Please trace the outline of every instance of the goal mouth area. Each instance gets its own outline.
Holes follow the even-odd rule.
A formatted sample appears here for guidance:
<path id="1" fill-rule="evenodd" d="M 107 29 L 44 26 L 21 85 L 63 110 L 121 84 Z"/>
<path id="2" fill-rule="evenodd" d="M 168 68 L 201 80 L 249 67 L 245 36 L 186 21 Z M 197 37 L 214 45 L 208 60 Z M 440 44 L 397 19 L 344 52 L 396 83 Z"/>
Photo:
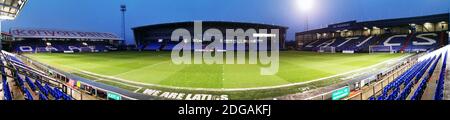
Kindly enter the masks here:
<path id="1" fill-rule="evenodd" d="M 321 53 L 336 53 L 336 47 L 329 46 L 325 46 L 323 47 L 319 47 L 319 48 L 318 52 Z"/>
<path id="2" fill-rule="evenodd" d="M 375 53 L 392 53 L 390 54 L 397 53 L 395 52 L 397 51 L 393 50 L 393 46 L 377 45 L 372 45 L 370 46 L 369 47 L 369 52 L 370 54 Z"/>

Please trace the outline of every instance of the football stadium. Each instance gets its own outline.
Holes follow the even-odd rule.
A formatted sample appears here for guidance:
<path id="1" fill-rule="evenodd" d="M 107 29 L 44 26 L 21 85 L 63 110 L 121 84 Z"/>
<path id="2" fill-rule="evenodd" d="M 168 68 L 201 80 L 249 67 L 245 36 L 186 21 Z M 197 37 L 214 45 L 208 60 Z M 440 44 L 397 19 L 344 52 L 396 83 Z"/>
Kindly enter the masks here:
<path id="1" fill-rule="evenodd" d="M 1 71 L 2 79 L 0 88 L 0 100 L 446 100 L 450 99 L 450 83 L 446 65 L 449 48 L 449 12 L 439 14 L 421 15 L 399 18 L 374 19 L 369 21 L 351 21 L 339 23 L 331 23 L 326 27 L 298 32 L 295 33 L 295 49 L 289 49 L 287 43 L 289 26 L 253 22 L 233 21 L 192 21 L 145 24 L 133 27 L 134 45 L 125 45 L 125 39 L 114 33 L 99 31 L 84 31 L 55 28 L 29 28 L 15 27 L 2 34 Z M 240 58 L 244 59 L 242 64 L 176 64 L 173 60 L 174 51 L 181 51 L 204 56 L 212 52 L 235 56 L 231 59 L 217 58 L 226 61 L 239 61 Z M 266 58 L 258 57 L 257 64 L 251 64 L 252 51 L 259 51 L 255 56 L 263 56 L 261 51 L 277 52 L 279 68 L 275 74 L 261 75 L 261 68 L 276 64 L 263 62 Z M 1 19 L 14 20 L 23 6 L 26 6 L 27 0 L 7 0 L 0 6 L 9 6 L 12 10 L 1 9 Z M 196 38 L 174 36 L 175 31 L 181 28 L 185 35 L 204 37 Z M 206 33 L 212 29 L 220 33 L 227 33 L 227 37 L 217 37 L 221 35 Z M 252 34 L 244 34 L 251 30 L 259 31 Z M 237 33 L 229 37 L 230 29 Z M 213 43 L 221 47 L 211 47 Z M 243 52 L 241 57 L 235 52 Z M 197 59 L 189 55 L 187 59 Z M 200 22 L 202 28 L 196 28 Z M 203 61 L 209 61 L 205 57 Z"/>

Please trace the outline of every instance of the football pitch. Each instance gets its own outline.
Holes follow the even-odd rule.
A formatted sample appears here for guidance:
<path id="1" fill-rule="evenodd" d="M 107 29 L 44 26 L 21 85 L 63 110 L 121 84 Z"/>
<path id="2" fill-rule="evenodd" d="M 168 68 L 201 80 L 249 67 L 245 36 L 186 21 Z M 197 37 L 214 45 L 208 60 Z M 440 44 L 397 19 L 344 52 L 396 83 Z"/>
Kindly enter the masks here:
<path id="1" fill-rule="evenodd" d="M 203 64 L 199 65 L 190 64 L 188 65 L 179 65 L 173 64 L 170 56 L 171 52 L 121 52 L 89 53 L 66 54 L 50 53 L 26 54 L 26 56 L 43 63 L 62 70 L 79 75 L 87 73 L 105 78 L 117 78 L 117 80 L 128 81 L 133 83 L 145 85 L 155 85 L 171 87 L 188 88 L 223 89 L 229 89 L 252 88 L 276 86 L 310 81 L 368 67 L 384 61 L 404 56 L 404 54 L 343 54 L 339 53 L 333 54 L 309 52 L 287 51 L 280 53 L 280 63 L 279 72 L 275 75 L 266 76 L 260 74 L 261 65 L 253 65 L 249 64 L 237 65 L 220 64 L 210 65 Z M 123 88 L 127 87 L 119 84 L 112 84 Z M 114 80 L 107 83 L 114 83 Z M 128 90 L 134 90 L 133 88 Z"/>

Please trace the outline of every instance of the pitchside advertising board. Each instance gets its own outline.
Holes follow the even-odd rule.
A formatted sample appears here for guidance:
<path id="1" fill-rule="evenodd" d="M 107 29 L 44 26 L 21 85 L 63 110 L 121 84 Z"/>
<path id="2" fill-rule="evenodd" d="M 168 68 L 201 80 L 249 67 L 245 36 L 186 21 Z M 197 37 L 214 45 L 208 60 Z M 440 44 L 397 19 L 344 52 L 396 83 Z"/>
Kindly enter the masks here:
<path id="1" fill-rule="evenodd" d="M 18 38 L 64 38 L 83 39 L 101 39 L 116 40 L 120 40 L 120 38 L 115 35 L 111 33 L 93 32 L 70 31 L 62 30 L 56 30 L 36 29 L 24 29 L 14 28 L 10 31 L 12 35 L 12 36 Z"/>
<path id="2" fill-rule="evenodd" d="M 157 97 L 169 99 L 178 100 L 229 100 L 229 96 L 227 95 L 222 95 L 204 94 L 185 93 L 178 92 L 174 92 L 164 91 L 152 89 L 147 89 L 142 93 L 144 94 Z"/>
<path id="3" fill-rule="evenodd" d="M 110 100 L 122 100 L 122 99 L 121 95 L 111 92 L 108 92 L 107 95 L 107 99 Z"/>
<path id="4" fill-rule="evenodd" d="M 332 100 L 341 100 L 343 98 L 347 97 L 350 93 L 350 89 L 347 85 L 346 87 L 341 88 L 337 90 L 332 93 Z"/>

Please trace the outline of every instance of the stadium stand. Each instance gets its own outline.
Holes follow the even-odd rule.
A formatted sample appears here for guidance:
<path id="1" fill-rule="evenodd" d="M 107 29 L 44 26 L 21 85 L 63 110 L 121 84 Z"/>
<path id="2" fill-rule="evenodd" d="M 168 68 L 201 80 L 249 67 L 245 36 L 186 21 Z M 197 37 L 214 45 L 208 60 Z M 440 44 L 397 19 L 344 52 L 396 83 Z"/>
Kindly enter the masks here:
<path id="1" fill-rule="evenodd" d="M 104 42 L 82 42 L 78 41 L 66 42 L 48 42 L 48 45 L 44 45 L 44 42 L 36 42 L 23 41 L 19 42 L 15 42 L 13 46 L 14 46 L 14 51 L 17 52 L 32 52 L 30 53 L 38 52 L 42 53 L 43 52 L 61 52 L 59 53 L 71 51 L 72 52 L 104 52 L 117 50 L 118 49 L 114 47 L 110 47 L 113 46 L 109 44 Z"/>
<path id="2" fill-rule="evenodd" d="M 12 71 L 12 76 L 14 76 L 12 81 L 15 83 L 15 86 L 10 86 L 10 84 L 8 80 L 7 81 L 8 77 L 3 66 L 2 73 L 2 81 L 3 85 L 2 88 L 4 92 L 5 100 L 13 100 L 12 94 L 11 92 L 11 88 L 16 87 L 17 87 L 22 94 L 23 94 L 24 100 L 73 100 L 73 98 L 68 95 L 60 90 L 59 88 L 55 87 L 51 87 L 50 83 L 44 83 L 44 87 L 42 81 L 38 79 L 32 79 L 32 76 L 37 76 L 26 72 L 24 72 L 26 67 L 22 60 L 18 58 L 11 54 L 3 54 L 4 61 L 8 61 L 12 64 L 17 66 L 13 67 Z M 12 69 L 7 69 L 10 70 Z M 35 98 L 40 98 L 38 99 Z"/>
<path id="3" fill-rule="evenodd" d="M 169 51 L 173 50 L 176 45 L 177 44 L 171 43 L 169 43 L 167 44 L 163 47 L 164 52 L 165 51 Z"/>
<path id="4" fill-rule="evenodd" d="M 11 46 L 10 51 L 17 52 L 25 52 L 29 53 L 38 52 L 70 52 L 68 53 L 77 52 L 104 52 L 117 50 L 123 40 L 113 34 L 109 33 L 89 32 L 73 31 L 55 30 L 43 29 L 30 29 L 12 28 L 10 31 L 11 36 L 13 39 L 7 41 Z"/>
<path id="5" fill-rule="evenodd" d="M 448 53 L 446 52 L 445 54 L 444 61 L 442 65 L 441 72 L 439 76 L 439 80 L 437 82 L 436 92 L 434 98 L 436 100 L 443 100 L 444 92 L 444 83 L 445 81 L 446 67 L 447 69 L 446 65 L 447 57 Z"/>
<path id="6" fill-rule="evenodd" d="M 9 84 L 5 82 L 3 85 L 4 98 L 5 96 L 4 100 L 12 100 L 12 97 L 11 92 L 9 86 Z"/>
<path id="7" fill-rule="evenodd" d="M 153 51 L 157 48 L 161 48 L 161 50 L 168 51 L 173 49 L 175 45 L 185 40 L 182 38 L 175 42 L 171 40 L 172 32 L 178 28 L 186 28 L 189 32 L 194 33 L 192 25 L 196 22 L 190 21 L 182 22 L 168 23 L 149 25 L 132 28 L 135 36 L 135 42 L 140 50 L 144 50 Z M 270 24 L 249 23 L 239 22 L 215 21 L 202 21 L 202 28 L 206 30 L 211 28 L 220 30 L 222 33 L 226 33 L 226 29 L 237 28 L 245 30 L 252 29 L 268 29 L 266 30 L 274 29 L 278 29 L 279 47 L 281 49 L 285 49 L 286 34 L 288 27 L 281 26 Z M 186 49 L 189 49 L 192 51 L 207 51 L 212 50 L 207 48 L 205 44 L 210 44 L 210 42 L 202 41 L 203 45 L 201 50 L 200 48 L 194 49 L 193 47 L 189 48 L 186 45 Z M 236 43 L 240 42 L 236 39 L 238 38 L 232 39 L 228 40 L 221 41 L 224 45 L 227 44 Z M 247 43 L 245 48 L 236 48 L 233 50 L 248 50 L 248 43 L 256 43 L 259 41 L 252 42 L 245 38 L 246 43 Z M 220 51 L 232 50 L 228 47 L 223 47 Z M 190 42 L 200 42 L 192 39 L 191 39 Z"/>
<path id="8" fill-rule="evenodd" d="M 413 17 L 382 20 L 366 21 L 361 22 L 355 21 L 350 21 L 328 25 L 328 27 L 300 32 L 296 33 L 297 50 L 310 51 L 316 51 L 321 47 L 325 46 L 336 47 L 336 51 L 342 52 L 346 51 L 363 52 L 370 52 L 370 46 L 380 46 L 393 47 L 388 51 L 393 52 L 420 52 L 436 50 L 437 49 L 448 44 L 448 27 L 449 13 L 444 13 L 440 14 Z M 374 48 L 374 51 L 384 52 L 388 50 L 382 47 Z"/>
<path id="9" fill-rule="evenodd" d="M 95 82 L 76 76 L 70 76 L 62 71 L 48 67 L 36 61 L 30 62 L 30 59 L 23 56 L 5 51 L 1 51 L 0 56 L 7 66 L 0 66 L 0 68 L 4 67 L 7 72 L 2 72 L 2 81 L 0 93 L 5 96 L 7 100 L 83 100 L 110 100 L 108 94 L 120 95 L 120 100 L 127 100 L 146 99 L 151 100 L 159 98 L 136 93 L 115 87 Z M 53 71 L 50 76 L 48 71 Z M 7 86 L 9 87 L 2 87 Z"/>
<path id="10" fill-rule="evenodd" d="M 442 66 L 439 75 L 439 79 L 436 84 L 437 85 L 434 97 L 435 100 L 443 100 L 443 87 L 445 79 L 446 68 L 446 64 L 447 58 L 447 51 L 444 55 L 440 54 L 430 58 L 426 59 L 415 64 L 412 67 L 396 78 L 395 77 L 394 81 L 385 86 L 379 95 L 373 96 L 368 99 L 371 100 L 408 100 L 406 99 L 415 100 L 421 100 L 425 90 L 430 80 L 434 74 L 435 70 L 437 69 L 440 62 L 442 61 Z M 441 59 L 443 56 L 443 60 Z"/>
<path id="11" fill-rule="evenodd" d="M 325 39 L 317 40 L 303 46 L 303 50 L 310 51 L 316 51 L 320 49 L 320 47 L 336 47 L 336 51 L 352 50 L 359 52 L 368 52 L 369 46 L 374 45 L 388 46 L 392 46 L 394 51 L 398 52 L 402 51 L 409 52 L 422 52 L 427 51 L 434 50 L 440 47 L 442 41 L 447 41 L 445 40 L 440 40 L 439 36 L 440 32 L 432 32 L 430 33 L 417 33 L 409 35 L 399 34 L 387 34 L 379 36 L 372 36 L 364 37 L 366 36 L 348 37 L 345 38 L 341 37 L 329 39 Z M 376 51 L 387 51 L 380 49 L 376 49 Z"/>
<path id="12" fill-rule="evenodd" d="M 150 43 L 148 44 L 144 47 L 141 49 L 148 51 L 159 51 L 161 49 L 162 45 L 161 43 L 157 42 L 155 43 Z"/>

